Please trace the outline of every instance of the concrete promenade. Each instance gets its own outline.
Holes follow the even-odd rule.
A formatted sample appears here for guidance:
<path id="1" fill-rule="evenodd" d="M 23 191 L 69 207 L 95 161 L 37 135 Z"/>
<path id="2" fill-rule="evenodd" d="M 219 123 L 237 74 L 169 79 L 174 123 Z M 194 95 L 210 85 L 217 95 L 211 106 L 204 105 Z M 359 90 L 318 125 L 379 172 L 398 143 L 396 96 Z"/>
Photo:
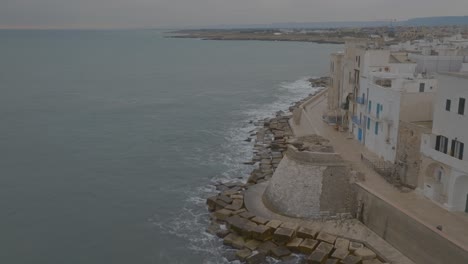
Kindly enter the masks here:
<path id="1" fill-rule="evenodd" d="M 366 166 L 361 160 L 361 154 L 367 154 L 368 152 L 357 140 L 351 139 L 347 132 L 340 132 L 336 130 L 322 121 L 322 114 L 326 108 L 326 92 L 323 93 L 303 104 L 298 110 L 301 111 L 299 120 L 295 120 L 291 119 L 290 124 L 293 131 L 296 136 L 303 136 L 313 134 L 317 134 L 329 139 L 334 147 L 335 151 L 342 155 L 343 158 L 350 163 L 354 170 L 361 172 L 365 175 L 365 180 L 358 184 L 368 191 L 417 221 L 462 249 L 468 252 L 468 214 L 462 212 L 458 213 L 450 212 L 433 203 L 422 195 L 413 191 L 409 192 L 403 192 L 386 182 L 381 176 L 371 169 Z M 442 231 L 435 228 L 440 225 L 444 228 Z"/>

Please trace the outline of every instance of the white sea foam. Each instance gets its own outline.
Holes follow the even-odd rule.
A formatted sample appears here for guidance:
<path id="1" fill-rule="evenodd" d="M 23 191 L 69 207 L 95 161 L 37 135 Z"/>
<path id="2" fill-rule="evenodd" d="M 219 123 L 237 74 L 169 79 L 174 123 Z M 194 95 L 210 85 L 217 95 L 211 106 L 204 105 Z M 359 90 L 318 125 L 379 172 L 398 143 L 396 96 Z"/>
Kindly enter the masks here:
<path id="1" fill-rule="evenodd" d="M 164 232 L 185 239 L 188 243 L 188 248 L 198 254 L 202 255 L 204 259 L 203 263 L 229 263 L 223 256 L 228 249 L 222 244 L 222 240 L 215 236 L 205 231 L 209 224 L 209 214 L 206 209 L 205 202 L 206 198 L 216 193 L 215 182 L 227 182 L 235 180 L 239 177 L 246 179 L 253 167 L 242 163 L 251 160 L 253 143 L 244 141 L 254 131 L 257 129 L 253 121 L 261 120 L 267 118 L 273 117 L 277 111 L 287 111 L 292 104 L 304 98 L 310 94 L 317 92 L 321 88 L 311 88 L 310 84 L 308 80 L 311 77 L 305 77 L 292 82 L 284 82 L 279 84 L 272 90 L 276 98 L 274 102 L 262 105 L 248 105 L 243 108 L 248 109 L 235 114 L 241 115 L 242 122 L 228 129 L 224 135 L 226 143 L 221 146 L 220 152 L 213 153 L 212 155 L 205 156 L 204 164 L 221 164 L 227 169 L 212 179 L 212 184 L 199 187 L 191 190 L 187 192 L 186 204 L 179 214 L 169 219 L 162 217 L 155 216 L 151 221 L 156 226 Z M 207 135 L 216 136 L 221 136 L 209 131 L 205 131 Z M 269 259 L 269 263 L 278 263 L 273 259 Z"/>

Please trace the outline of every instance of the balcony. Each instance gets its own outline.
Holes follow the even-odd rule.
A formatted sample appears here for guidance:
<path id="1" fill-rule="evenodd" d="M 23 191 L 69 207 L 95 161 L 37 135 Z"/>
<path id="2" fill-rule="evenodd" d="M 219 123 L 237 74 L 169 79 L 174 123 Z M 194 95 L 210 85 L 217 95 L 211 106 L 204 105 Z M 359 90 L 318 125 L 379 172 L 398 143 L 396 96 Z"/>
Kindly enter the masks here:
<path id="1" fill-rule="evenodd" d="M 423 134 L 421 140 L 421 153 L 430 158 L 434 160 L 447 165 L 457 170 L 465 172 L 468 171 L 468 162 L 463 160 L 458 159 L 442 152 L 435 150 L 436 135 L 432 134 Z"/>

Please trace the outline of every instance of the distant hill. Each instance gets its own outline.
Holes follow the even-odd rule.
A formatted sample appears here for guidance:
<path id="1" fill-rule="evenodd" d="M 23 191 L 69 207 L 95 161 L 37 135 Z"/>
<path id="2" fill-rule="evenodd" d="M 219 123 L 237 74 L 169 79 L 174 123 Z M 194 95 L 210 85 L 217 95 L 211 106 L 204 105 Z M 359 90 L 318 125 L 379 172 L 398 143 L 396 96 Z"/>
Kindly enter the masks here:
<path id="1" fill-rule="evenodd" d="M 330 22 L 301 22 L 281 23 L 263 24 L 241 25 L 221 25 L 205 27 L 207 29 L 237 29 L 254 28 L 259 29 L 264 28 L 271 29 L 275 28 L 300 29 L 312 28 L 319 29 L 327 28 L 360 27 L 370 27 L 393 26 L 432 26 L 455 25 L 468 25 L 468 16 L 445 16 L 441 17 L 429 17 L 415 18 L 403 21 L 394 22 L 388 21 L 352 21 Z"/>
<path id="2" fill-rule="evenodd" d="M 409 19 L 410 20 L 400 22 L 399 24 L 411 26 L 432 26 L 453 25 L 468 25 L 468 16 L 445 16 L 443 17 L 428 17 Z"/>

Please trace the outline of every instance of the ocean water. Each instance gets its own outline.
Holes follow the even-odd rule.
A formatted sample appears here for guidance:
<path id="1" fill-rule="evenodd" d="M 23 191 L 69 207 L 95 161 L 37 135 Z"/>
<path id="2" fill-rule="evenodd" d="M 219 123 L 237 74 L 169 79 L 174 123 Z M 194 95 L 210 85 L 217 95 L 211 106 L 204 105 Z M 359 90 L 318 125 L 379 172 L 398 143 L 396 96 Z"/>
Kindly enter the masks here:
<path id="1" fill-rule="evenodd" d="M 0 263 L 24 264 L 84 263 L 224 263 L 223 255 L 226 251 L 219 239 L 204 232 L 209 219 L 203 200 L 214 192 L 213 181 L 246 177 L 252 167 L 241 164 L 251 157 L 252 143 L 244 141 L 255 128 L 251 121 L 271 116 L 313 91 L 307 81 L 308 77 L 325 75 L 328 70 L 329 54 L 342 48 L 338 45 L 285 42 L 231 41 L 210 41 L 164 38 L 162 32 L 153 30 L 101 31 L 7 31 L 0 31 Z"/>

